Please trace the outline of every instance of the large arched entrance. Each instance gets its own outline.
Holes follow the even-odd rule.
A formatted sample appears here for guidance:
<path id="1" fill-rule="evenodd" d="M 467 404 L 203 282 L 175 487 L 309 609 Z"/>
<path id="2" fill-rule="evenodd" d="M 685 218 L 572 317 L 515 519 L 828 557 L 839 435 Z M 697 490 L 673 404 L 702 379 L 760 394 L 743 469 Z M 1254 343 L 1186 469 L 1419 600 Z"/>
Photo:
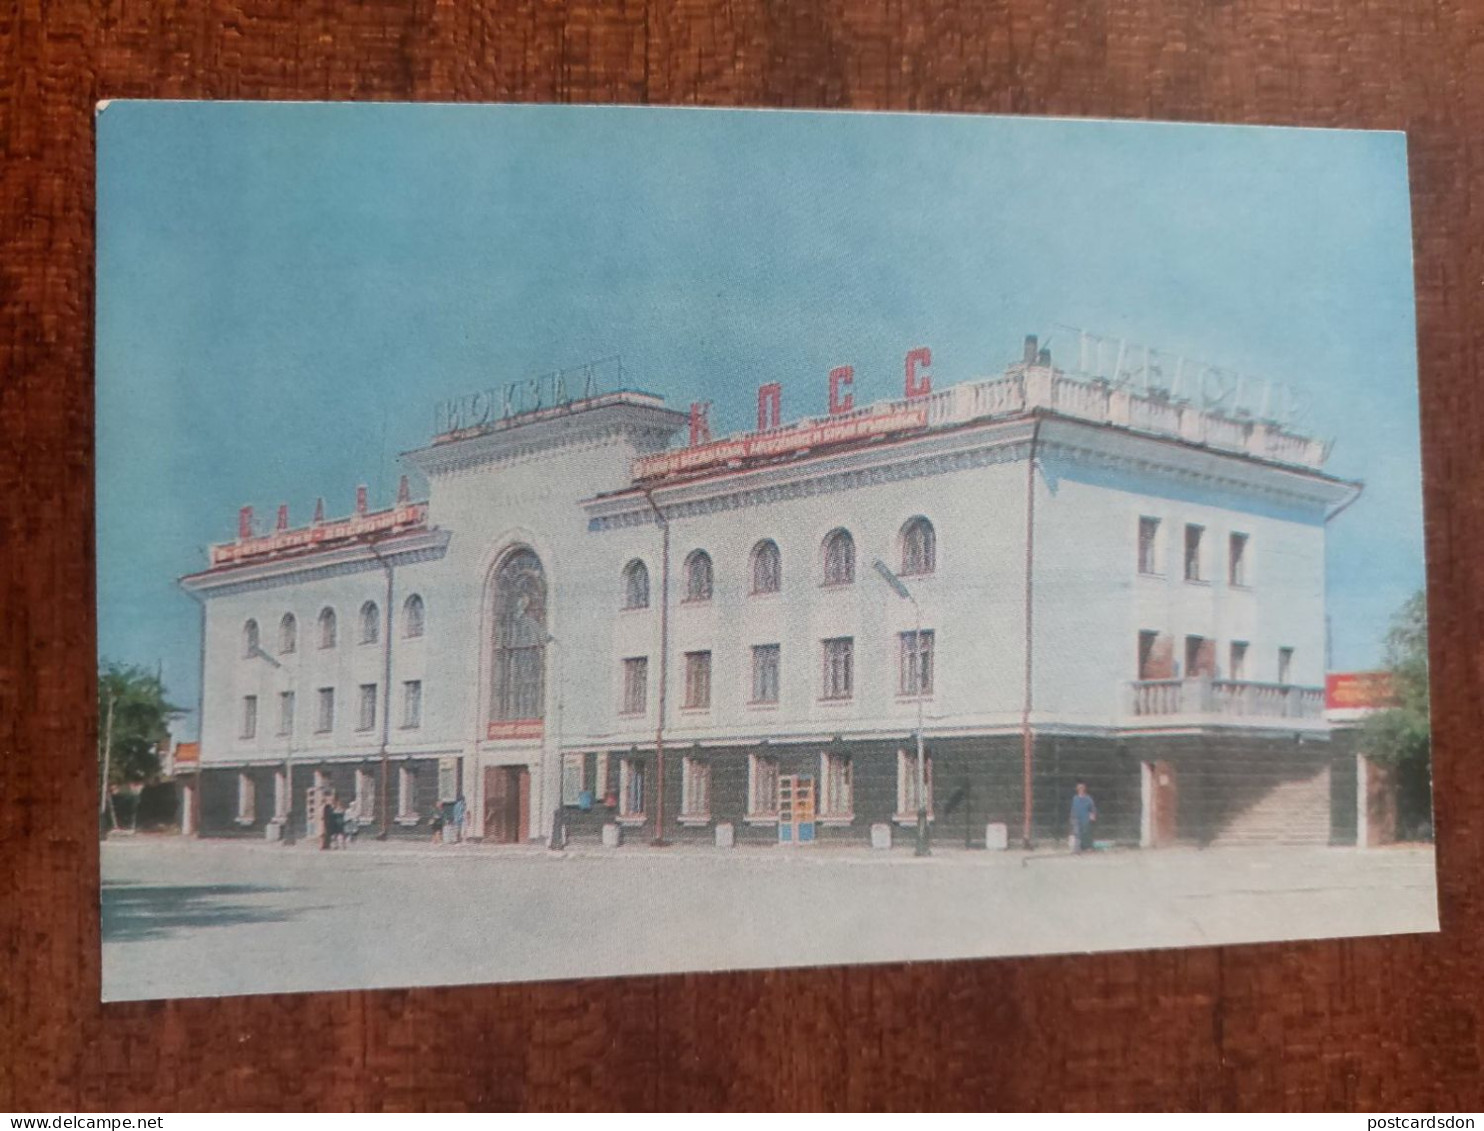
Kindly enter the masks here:
<path id="1" fill-rule="evenodd" d="M 527 546 L 510 549 L 491 574 L 490 686 L 488 690 L 487 737 L 492 740 L 540 741 L 544 732 L 547 632 L 547 582 L 540 558 Z M 531 764 L 486 766 L 484 785 L 485 838 L 501 844 L 525 840 L 529 834 L 531 813 Z"/>

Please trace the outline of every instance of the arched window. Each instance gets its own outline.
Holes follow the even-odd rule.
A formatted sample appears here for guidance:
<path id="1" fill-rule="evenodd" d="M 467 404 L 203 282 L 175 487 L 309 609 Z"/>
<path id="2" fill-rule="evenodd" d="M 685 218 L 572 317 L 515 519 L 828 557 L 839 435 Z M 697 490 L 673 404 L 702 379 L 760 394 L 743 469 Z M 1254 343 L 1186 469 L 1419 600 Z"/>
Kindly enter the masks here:
<path id="1" fill-rule="evenodd" d="M 319 615 L 318 624 L 319 648 L 327 649 L 336 647 L 337 639 L 337 630 L 336 615 L 334 609 L 326 606 Z"/>
<path id="2" fill-rule="evenodd" d="M 245 623 L 243 629 L 243 654 L 248 658 L 258 653 L 260 647 L 259 626 L 255 619 L 248 619 Z"/>
<path id="3" fill-rule="evenodd" d="M 544 659 L 547 640 L 546 621 L 547 588 L 542 565 L 535 552 L 523 547 L 510 552 L 492 575 L 494 630 L 490 720 L 523 720 L 544 718 Z"/>
<path id="4" fill-rule="evenodd" d="M 854 579 L 855 553 L 853 539 L 850 533 L 842 528 L 830 532 L 825 538 L 823 545 L 823 584 L 828 585 L 844 585 L 853 583 Z"/>
<path id="5" fill-rule="evenodd" d="M 404 604 L 403 617 L 403 630 L 404 636 L 410 638 L 421 637 L 424 632 L 424 623 L 425 609 L 423 600 L 419 595 L 414 593 L 408 597 Z"/>
<path id="6" fill-rule="evenodd" d="M 379 609 L 375 602 L 367 601 L 361 607 L 359 615 L 359 639 L 361 644 L 376 643 L 379 637 Z"/>
<path id="7" fill-rule="evenodd" d="M 695 550 L 685 560 L 685 600 L 689 602 L 709 601 L 712 597 L 713 589 L 713 570 L 711 558 L 704 550 Z"/>
<path id="8" fill-rule="evenodd" d="M 936 544 L 934 527 L 925 517 L 917 516 L 907 522 L 901 530 L 901 564 L 900 573 L 905 576 L 934 573 L 936 561 Z"/>
<path id="9" fill-rule="evenodd" d="M 761 540 L 753 549 L 751 559 L 751 593 L 756 594 L 777 593 L 781 587 L 781 558 L 779 548 L 773 540 Z"/>
<path id="10" fill-rule="evenodd" d="M 634 559 L 627 564 L 623 572 L 623 609 L 642 609 L 649 607 L 649 577 L 647 568 L 642 560 Z"/>
<path id="11" fill-rule="evenodd" d="M 286 654 L 295 652 L 297 647 L 297 622 L 295 616 L 291 613 L 287 613 L 281 618 L 279 629 L 279 653 Z"/>

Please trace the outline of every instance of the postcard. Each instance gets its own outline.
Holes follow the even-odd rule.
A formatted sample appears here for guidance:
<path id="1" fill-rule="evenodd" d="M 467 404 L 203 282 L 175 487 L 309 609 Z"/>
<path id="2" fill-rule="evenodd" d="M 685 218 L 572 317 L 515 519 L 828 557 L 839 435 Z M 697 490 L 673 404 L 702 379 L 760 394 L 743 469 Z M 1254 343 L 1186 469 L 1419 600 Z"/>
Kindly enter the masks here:
<path id="1" fill-rule="evenodd" d="M 110 102 L 98 110 L 97 517 L 103 995 L 107 1001 L 1157 948 L 1436 930 L 1416 348 L 1405 136 L 1396 133 L 991 117 L 587 107 Z"/>

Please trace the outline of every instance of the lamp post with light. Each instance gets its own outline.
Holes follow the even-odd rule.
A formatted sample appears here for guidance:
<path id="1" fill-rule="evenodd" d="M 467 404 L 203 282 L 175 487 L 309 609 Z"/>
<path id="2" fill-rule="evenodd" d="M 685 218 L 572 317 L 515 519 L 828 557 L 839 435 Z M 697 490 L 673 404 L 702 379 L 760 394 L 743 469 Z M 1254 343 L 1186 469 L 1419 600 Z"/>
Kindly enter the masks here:
<path id="1" fill-rule="evenodd" d="M 926 790 L 923 725 L 923 705 L 924 671 L 921 632 L 921 611 L 917 600 L 903 582 L 880 558 L 873 561 L 873 568 L 900 598 L 910 601 L 914 609 L 915 623 L 913 642 L 913 688 L 917 711 L 916 728 L 916 765 L 915 770 L 917 802 L 916 820 L 917 828 L 916 856 L 931 856 Z"/>

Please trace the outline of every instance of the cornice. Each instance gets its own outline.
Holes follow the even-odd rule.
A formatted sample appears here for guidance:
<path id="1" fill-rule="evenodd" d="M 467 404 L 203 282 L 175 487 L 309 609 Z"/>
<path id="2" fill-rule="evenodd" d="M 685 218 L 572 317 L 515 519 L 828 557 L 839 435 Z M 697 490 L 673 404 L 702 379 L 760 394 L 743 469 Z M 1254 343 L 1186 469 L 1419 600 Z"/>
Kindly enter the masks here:
<path id="1" fill-rule="evenodd" d="M 399 567 L 442 558 L 450 540 L 450 532 L 435 528 L 376 544 L 377 553 L 373 553 L 369 542 L 330 551 L 194 574 L 180 579 L 181 587 L 208 597 L 219 597 L 271 589 L 287 584 L 299 584 L 381 569 L 382 560 Z"/>

